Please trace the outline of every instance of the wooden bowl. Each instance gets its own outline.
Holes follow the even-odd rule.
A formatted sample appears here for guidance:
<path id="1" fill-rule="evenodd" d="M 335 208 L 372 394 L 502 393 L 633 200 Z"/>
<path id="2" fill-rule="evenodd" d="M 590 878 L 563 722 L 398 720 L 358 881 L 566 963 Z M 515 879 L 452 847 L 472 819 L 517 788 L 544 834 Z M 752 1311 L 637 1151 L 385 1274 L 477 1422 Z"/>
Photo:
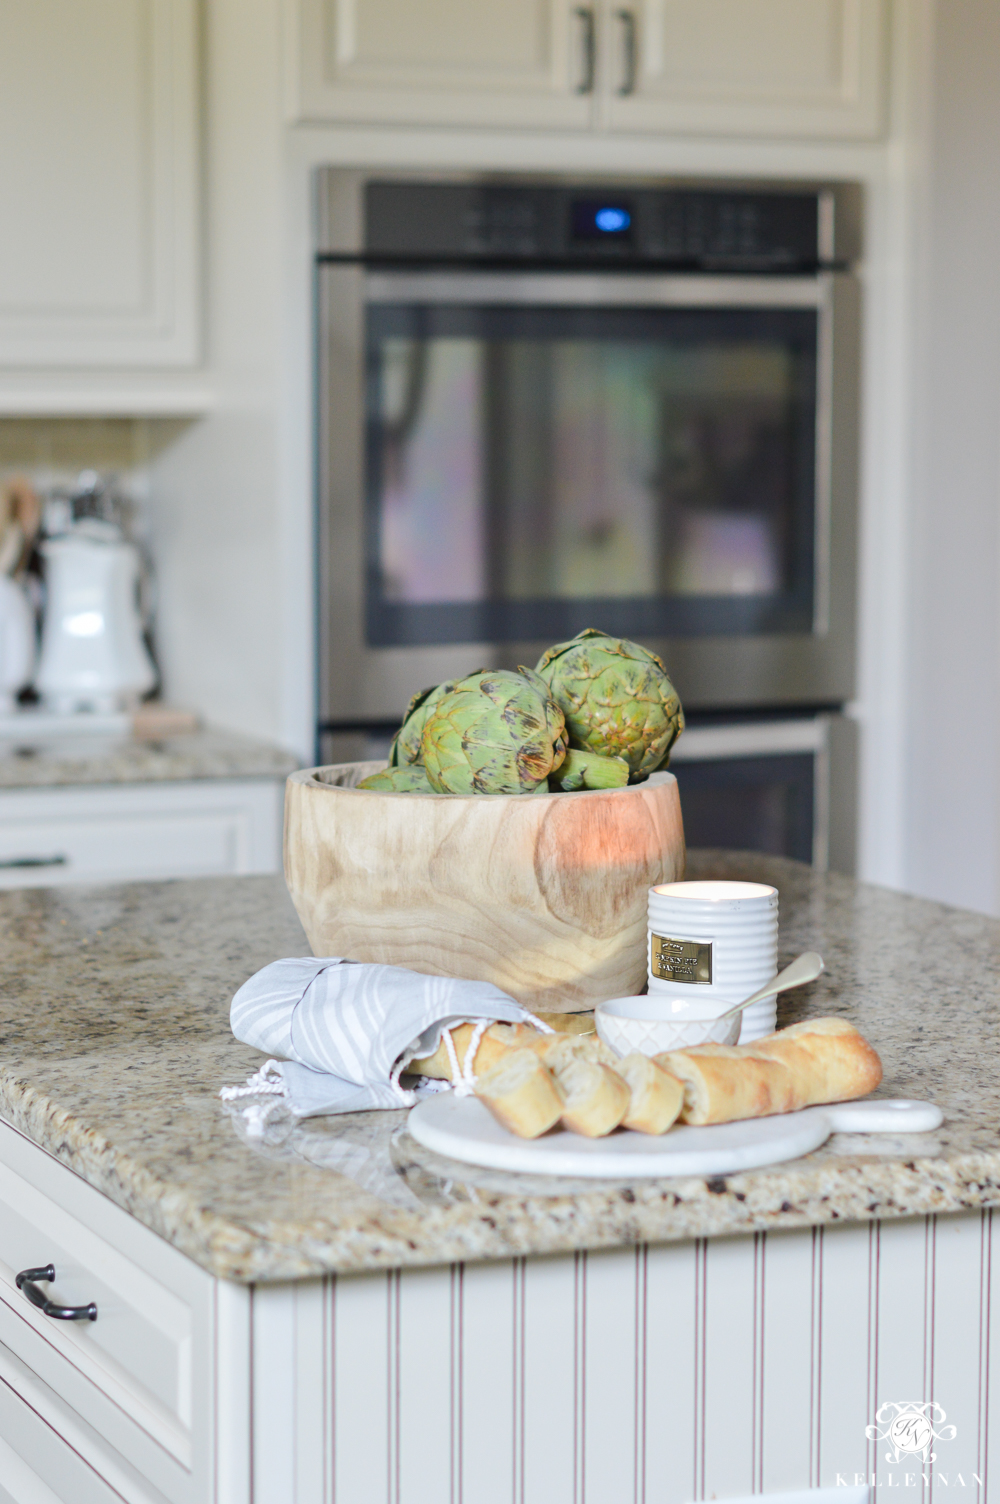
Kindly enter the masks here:
<path id="1" fill-rule="evenodd" d="M 491 981 L 528 1007 L 557 1013 L 593 1009 L 599 1001 L 639 992 L 646 983 L 647 889 L 653 884 L 683 878 L 685 849 L 677 782 L 670 772 L 655 773 L 643 784 L 612 790 L 517 796 L 428 795 L 357 790 L 356 783 L 386 764 L 363 761 L 292 773 L 286 787 L 284 863 L 288 888 L 314 953 L 403 966 L 427 973 Z"/>

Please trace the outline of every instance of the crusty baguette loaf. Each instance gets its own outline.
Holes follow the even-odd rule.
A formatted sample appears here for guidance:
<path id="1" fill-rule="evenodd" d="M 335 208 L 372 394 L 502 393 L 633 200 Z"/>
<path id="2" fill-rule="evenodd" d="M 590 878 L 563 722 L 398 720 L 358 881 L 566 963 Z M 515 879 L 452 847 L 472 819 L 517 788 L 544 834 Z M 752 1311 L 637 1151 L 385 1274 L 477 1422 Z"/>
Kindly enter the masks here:
<path id="1" fill-rule="evenodd" d="M 620 1124 L 629 1108 L 631 1094 L 625 1081 L 614 1071 L 605 1065 L 575 1057 L 556 1067 L 554 1074 L 565 1100 L 562 1118 L 564 1126 L 572 1131 L 588 1137 L 604 1136 Z"/>
<path id="2" fill-rule="evenodd" d="M 630 1104 L 622 1125 L 628 1129 L 654 1135 L 662 1134 L 676 1121 L 684 1102 L 684 1089 L 680 1082 L 650 1058 L 638 1052 L 632 1052 L 617 1062 L 615 1070 L 624 1079 L 630 1090 Z"/>
<path id="3" fill-rule="evenodd" d="M 498 1063 L 510 1050 L 530 1045 L 533 1041 L 546 1040 L 553 1037 L 542 1033 L 528 1023 L 514 1024 L 492 1023 L 481 1037 L 474 1060 L 470 1063 L 475 1075 L 483 1074 Z M 412 1059 L 406 1067 L 407 1073 L 443 1080 L 452 1080 L 452 1068 L 443 1033 L 433 1055 Z M 476 1026 L 470 1023 L 462 1023 L 450 1029 L 460 1070 L 464 1069 L 466 1055 Z"/>
<path id="4" fill-rule="evenodd" d="M 696 1126 L 784 1113 L 817 1104 L 854 1099 L 872 1091 L 882 1079 L 881 1063 L 875 1051 L 852 1025 L 842 1019 L 825 1018 L 801 1023 L 745 1046 L 703 1045 L 657 1055 L 654 1060 L 683 1083 L 685 1097 L 679 1120 Z"/>
<path id="5" fill-rule="evenodd" d="M 506 1051 L 498 1063 L 477 1079 L 475 1092 L 502 1126 L 522 1138 L 536 1138 L 555 1125 L 563 1111 L 563 1095 L 555 1079 L 534 1051 L 524 1049 Z"/>

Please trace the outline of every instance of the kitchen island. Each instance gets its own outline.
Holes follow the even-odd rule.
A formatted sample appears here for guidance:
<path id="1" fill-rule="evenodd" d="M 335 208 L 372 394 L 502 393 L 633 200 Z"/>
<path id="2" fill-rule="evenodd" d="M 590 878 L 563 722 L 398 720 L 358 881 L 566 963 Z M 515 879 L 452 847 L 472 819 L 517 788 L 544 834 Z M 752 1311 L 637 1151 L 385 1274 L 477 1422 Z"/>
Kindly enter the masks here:
<path id="1" fill-rule="evenodd" d="M 888 1485 L 887 1443 L 865 1436 L 882 1404 L 937 1401 L 936 1469 L 971 1490 L 984 1480 L 995 1410 L 992 1209 L 1000 1204 L 1000 1091 L 996 1072 L 1000 923 L 775 859 L 692 852 L 687 874 L 773 881 L 781 892 L 780 960 L 818 948 L 829 970 L 815 985 L 784 998 L 779 1023 L 835 1012 L 853 1020 L 881 1053 L 886 1075 L 878 1095 L 932 1099 L 945 1111 L 944 1126 L 929 1135 L 834 1136 L 820 1151 L 786 1165 L 712 1179 L 571 1182 L 474 1170 L 424 1151 L 407 1135 L 405 1111 L 292 1123 L 280 1110 L 261 1125 L 218 1095 L 262 1064 L 227 1028 L 230 995 L 260 965 L 308 949 L 280 877 L 14 892 L 1 896 L 0 1163 L 0 1460 L 23 1479 L 10 1498 L 298 1504 L 614 1501 L 677 1501 L 814 1487 L 897 1486 L 921 1461 L 903 1454 Z M 15 1289 L 14 1273 L 53 1262 L 57 1280 L 35 1286 L 66 1304 L 97 1300 L 97 1321 L 53 1322 Z"/>

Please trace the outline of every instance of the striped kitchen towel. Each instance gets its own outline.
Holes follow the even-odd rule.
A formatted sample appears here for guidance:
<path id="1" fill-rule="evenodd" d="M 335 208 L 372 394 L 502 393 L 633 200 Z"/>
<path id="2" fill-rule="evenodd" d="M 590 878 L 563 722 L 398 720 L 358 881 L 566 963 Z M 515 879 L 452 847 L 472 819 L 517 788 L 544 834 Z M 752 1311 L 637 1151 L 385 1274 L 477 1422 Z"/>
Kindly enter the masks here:
<path id="1" fill-rule="evenodd" d="M 295 1117 L 413 1105 L 416 1093 L 403 1087 L 399 1079 L 410 1059 L 434 1053 L 443 1033 L 462 1023 L 538 1021 L 508 995 L 489 983 L 430 976 L 394 966 L 347 962 L 340 958 L 297 957 L 276 961 L 255 974 L 238 991 L 231 1004 L 231 1026 L 236 1038 L 279 1059 L 270 1059 L 244 1087 L 225 1087 L 221 1094 L 226 1101 L 245 1096 L 279 1097 Z M 479 1040 L 473 1039 L 466 1056 L 472 1061 Z"/>

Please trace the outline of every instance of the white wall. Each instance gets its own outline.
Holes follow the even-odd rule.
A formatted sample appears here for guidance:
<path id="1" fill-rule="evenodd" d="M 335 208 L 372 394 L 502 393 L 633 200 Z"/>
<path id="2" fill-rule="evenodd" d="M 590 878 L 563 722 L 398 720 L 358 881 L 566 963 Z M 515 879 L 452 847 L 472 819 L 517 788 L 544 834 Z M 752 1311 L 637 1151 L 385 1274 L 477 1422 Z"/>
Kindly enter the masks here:
<path id="1" fill-rule="evenodd" d="M 151 469 L 151 516 L 159 589 L 157 638 L 167 694 L 176 703 L 192 706 L 216 723 L 269 738 L 288 740 L 281 719 L 282 682 L 289 650 L 283 635 L 284 590 L 280 575 L 284 535 L 280 515 L 280 450 L 283 233 L 280 20 L 277 0 L 211 0 L 206 9 L 204 46 L 206 375 L 217 405 L 210 416 L 190 425 L 154 459 Z"/>
<path id="2" fill-rule="evenodd" d="M 992 0 L 937 0 L 931 98 L 930 163 L 925 210 L 926 256 L 918 308 L 920 349 L 908 612 L 909 645 L 904 886 L 928 896 L 991 912 L 1000 912 L 1000 749 L 1000 349 L 1000 76 L 1000 7 Z"/>

